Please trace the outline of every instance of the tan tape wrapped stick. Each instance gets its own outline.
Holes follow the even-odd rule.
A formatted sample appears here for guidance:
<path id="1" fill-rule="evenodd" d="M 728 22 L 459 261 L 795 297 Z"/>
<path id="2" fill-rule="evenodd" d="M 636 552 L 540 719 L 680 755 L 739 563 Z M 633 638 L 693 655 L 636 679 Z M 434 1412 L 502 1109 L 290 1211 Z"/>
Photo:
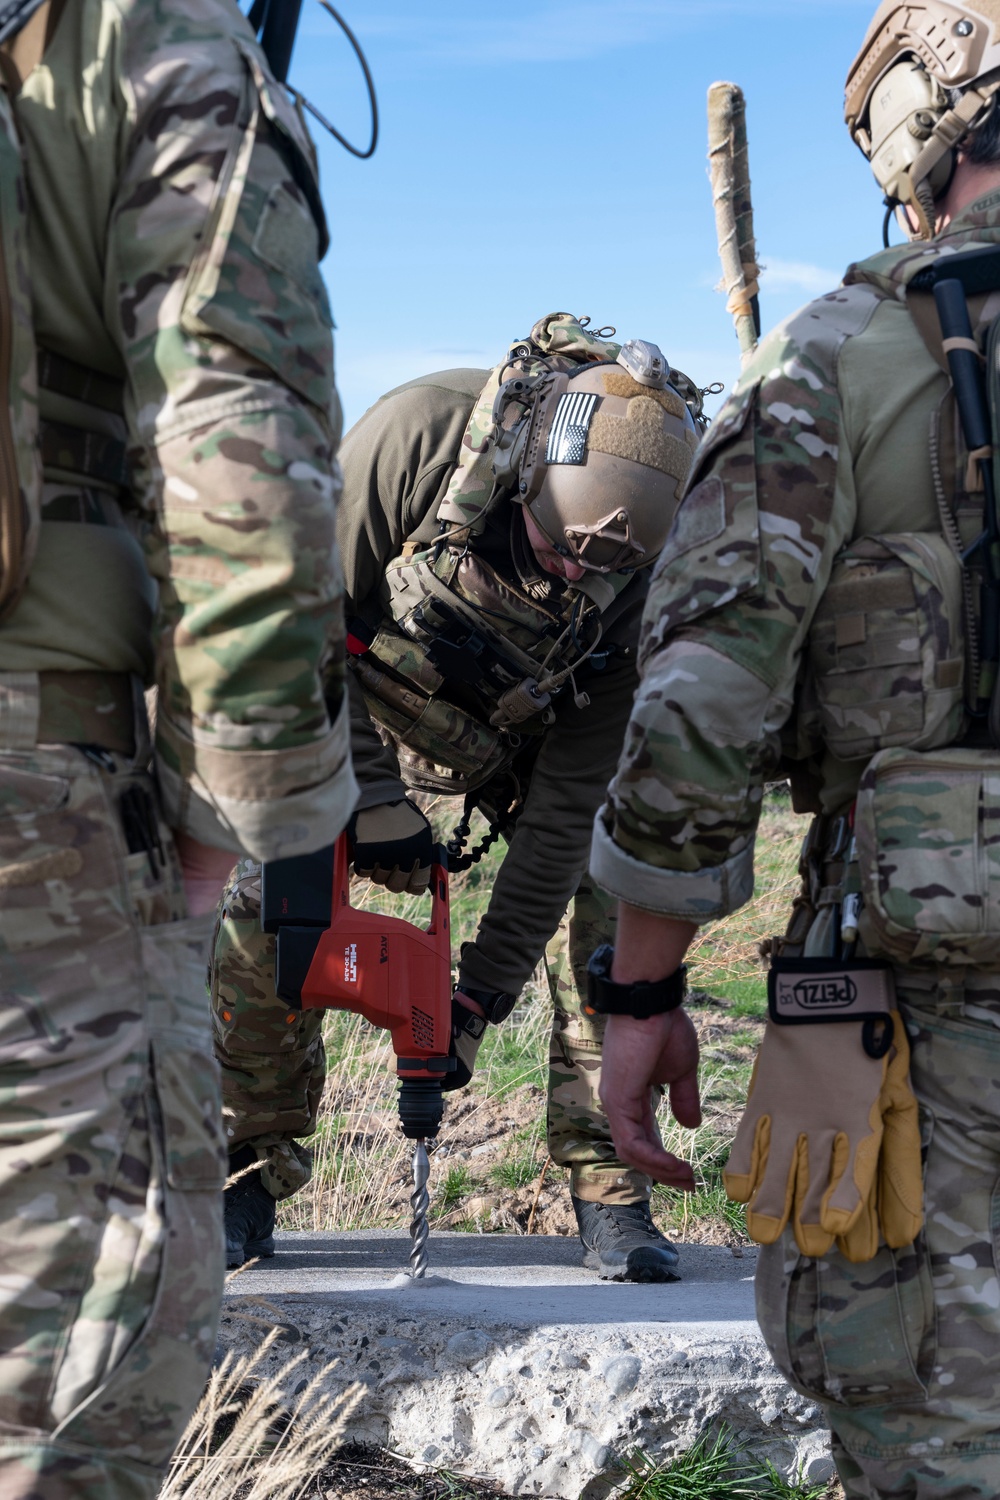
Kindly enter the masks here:
<path id="1" fill-rule="evenodd" d="M 728 310 L 732 313 L 744 363 L 756 349 L 760 334 L 758 268 L 754 232 L 744 94 L 737 85 L 725 82 L 712 84 L 708 96 L 709 150 L 710 171 L 724 288 L 728 298 Z"/>

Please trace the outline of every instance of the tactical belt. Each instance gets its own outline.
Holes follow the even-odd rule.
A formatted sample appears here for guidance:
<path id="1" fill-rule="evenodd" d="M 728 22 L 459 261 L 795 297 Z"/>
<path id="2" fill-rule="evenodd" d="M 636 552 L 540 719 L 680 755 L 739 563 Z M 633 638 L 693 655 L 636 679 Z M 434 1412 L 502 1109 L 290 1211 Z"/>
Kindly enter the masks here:
<path id="1" fill-rule="evenodd" d="M 40 744 L 63 743 L 90 745 L 125 755 L 135 754 L 135 712 L 132 679 L 128 673 L 52 671 L 39 672 L 0 672 L 0 750 L 31 749 Z"/>
<path id="2" fill-rule="evenodd" d="M 40 422 L 40 448 L 44 470 L 66 473 L 107 486 L 126 487 L 129 477 L 126 443 L 110 435 L 43 417 Z M 39 386 L 43 390 L 120 417 L 123 413 L 124 382 L 88 368 L 50 350 L 39 350 Z M 88 514 L 82 513 L 58 519 L 88 520 Z M 46 519 L 57 519 L 47 513 Z"/>

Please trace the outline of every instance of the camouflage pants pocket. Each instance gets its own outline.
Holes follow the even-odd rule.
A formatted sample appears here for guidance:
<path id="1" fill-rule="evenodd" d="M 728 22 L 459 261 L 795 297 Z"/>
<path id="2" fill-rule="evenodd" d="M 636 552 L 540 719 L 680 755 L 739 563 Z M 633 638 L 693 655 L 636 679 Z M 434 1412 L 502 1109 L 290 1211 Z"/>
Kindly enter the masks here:
<path id="1" fill-rule="evenodd" d="M 6 1004 L 0 1008 L 0 1495 L 9 1500 L 150 1500 L 201 1387 L 212 1354 L 222 1272 L 217 1086 L 184 1061 L 181 1093 L 156 1072 L 155 1052 L 179 1047 L 203 1069 L 208 1050 L 205 922 L 175 921 L 143 932 L 137 914 L 116 798 L 133 774 L 125 762 L 104 773 L 69 748 L 0 755 L 0 952 Z M 177 1192 L 168 1183 L 167 1139 L 177 1160 L 194 1159 L 196 1181 L 210 1190 Z M 167 890 L 148 893 L 153 911 Z M 190 1098 L 197 1098 L 198 1122 L 191 1119 Z"/>
<path id="2" fill-rule="evenodd" d="M 226 1152 L 221 1120 L 220 1070 L 211 1052 L 211 1029 L 208 1008 L 208 960 L 212 918 L 207 916 L 142 929 L 140 936 L 151 1024 L 150 1032 L 161 1123 L 166 1182 L 171 1189 L 221 1191 L 225 1178 Z"/>
<path id="3" fill-rule="evenodd" d="M 599 1097 L 601 1056 L 606 1018 L 586 1014 L 586 965 L 592 952 L 603 943 L 614 941 L 616 902 L 587 876 L 581 880 L 571 907 L 545 952 L 545 966 L 554 1011 L 549 1053 L 547 1140 L 552 1161 L 570 1168 L 572 1193 L 590 1202 L 634 1203 L 650 1196 L 650 1178 L 622 1164 L 615 1151 L 610 1128 Z"/>
<path id="4" fill-rule="evenodd" d="M 144 1109 L 123 1152 L 120 1183 L 112 1186 L 102 1242 L 71 1338 L 84 1346 L 90 1390 L 74 1381 L 72 1361 L 64 1361 L 56 1383 L 54 1440 L 86 1449 L 113 1448 L 122 1431 L 142 1431 L 142 1439 L 131 1444 L 131 1456 L 155 1474 L 168 1460 L 177 1436 L 174 1422 L 148 1423 L 150 1369 L 156 1368 L 156 1402 L 161 1413 L 182 1417 L 200 1386 L 213 1347 L 217 1307 L 224 1275 L 220 1195 L 225 1173 L 218 1071 L 210 1052 L 210 1031 L 205 992 L 210 917 L 199 917 L 140 930 L 140 945 L 145 978 L 151 1065 Z M 106 1356 L 96 1365 L 92 1358 L 95 1327 L 105 1331 Z M 134 1206 L 130 1222 L 119 1222 L 130 1189 Z"/>
<path id="5" fill-rule="evenodd" d="M 992 1020 L 942 1013 L 898 977 L 897 990 L 911 1040 L 911 1078 L 925 1128 L 925 1225 L 916 1247 L 893 1253 L 883 1248 L 869 1265 L 851 1266 L 834 1255 L 817 1262 L 801 1259 L 789 1239 L 762 1252 L 758 1267 L 758 1317 L 776 1362 L 794 1383 L 824 1402 L 833 1431 L 841 1477 L 851 1500 L 994 1500 L 1000 1489 L 1000 1147 L 1000 1029 Z"/>
<path id="6" fill-rule="evenodd" d="M 151 1090 L 129 1132 L 116 1179 L 109 1184 L 107 1215 L 99 1230 L 94 1259 L 80 1299 L 78 1315 L 70 1328 L 54 1376 L 49 1399 L 54 1441 L 75 1441 L 82 1415 L 93 1400 L 103 1400 L 122 1363 L 147 1332 L 163 1274 L 163 1252 L 166 1229 L 162 1178 L 154 1166 L 150 1122 Z"/>
<path id="7" fill-rule="evenodd" d="M 277 996 L 274 983 L 274 938 L 260 927 L 260 866 L 246 860 L 234 871 L 221 902 L 210 965 L 210 991 L 215 1054 L 221 1068 L 224 1123 L 228 1150 L 252 1144 L 268 1161 L 261 1180 L 276 1197 L 283 1198 L 303 1187 L 310 1177 L 309 1153 L 296 1142 L 314 1132 L 326 1074 L 322 1011 L 294 1012 Z"/>
<path id="8" fill-rule="evenodd" d="M 761 1249 L 756 1287 L 758 1320 L 776 1365 L 796 1389 L 830 1407 L 886 1407 L 925 1400 L 934 1362 L 936 1337 L 930 1261 L 925 1241 L 896 1252 L 883 1247 L 872 1261 L 854 1266 L 836 1252 L 815 1260 L 800 1255 L 789 1233 L 777 1245 Z"/>

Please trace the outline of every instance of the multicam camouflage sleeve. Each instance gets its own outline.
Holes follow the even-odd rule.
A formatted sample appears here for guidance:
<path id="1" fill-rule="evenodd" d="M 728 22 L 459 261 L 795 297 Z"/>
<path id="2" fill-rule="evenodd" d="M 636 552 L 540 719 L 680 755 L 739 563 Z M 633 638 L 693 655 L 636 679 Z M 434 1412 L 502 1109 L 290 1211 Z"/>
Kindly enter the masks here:
<path id="1" fill-rule="evenodd" d="M 169 820 L 202 840 L 266 859 L 306 851 L 333 840 L 356 800 L 343 689 L 341 582 L 334 539 L 340 413 L 333 378 L 331 319 L 317 263 L 327 242 L 308 137 L 282 91 L 269 80 L 251 36 L 222 32 L 208 10 L 167 0 L 158 6 L 136 6 L 123 33 L 118 89 L 129 116 L 112 224 L 106 303 L 129 373 L 126 401 L 136 492 L 144 518 L 147 561 L 159 585 L 157 761 Z"/>
<path id="2" fill-rule="evenodd" d="M 840 340 L 811 339 L 808 309 L 767 339 L 709 432 L 654 576 L 645 609 L 640 654 L 641 679 L 616 777 L 596 821 L 590 871 L 603 887 L 631 905 L 703 924 L 736 909 L 752 896 L 754 843 L 764 783 L 780 759 L 780 732 L 791 714 L 804 639 L 837 551 L 851 533 L 855 514 L 848 491 L 838 492 L 839 414 L 835 352 Z"/>

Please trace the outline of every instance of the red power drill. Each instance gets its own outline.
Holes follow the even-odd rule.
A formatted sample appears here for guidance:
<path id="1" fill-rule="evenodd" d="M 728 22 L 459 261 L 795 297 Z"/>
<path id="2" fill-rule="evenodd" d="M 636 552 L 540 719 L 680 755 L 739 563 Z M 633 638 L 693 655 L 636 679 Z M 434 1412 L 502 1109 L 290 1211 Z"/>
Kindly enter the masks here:
<path id="1" fill-rule="evenodd" d="M 443 848 L 436 845 L 431 874 L 431 922 L 426 931 L 398 918 L 357 910 L 349 904 L 349 839 L 343 833 L 335 844 L 310 855 L 266 863 L 263 868 L 261 918 L 264 929 L 276 935 L 276 992 L 293 1009 L 331 1008 L 349 1010 L 390 1032 L 400 1083 L 398 1105 L 404 1135 L 415 1141 L 411 1273 L 422 1278 L 426 1268 L 428 1160 L 424 1141 L 436 1137 L 444 1110 L 442 1083 L 457 1061 L 450 1055 L 452 1024 L 451 950 L 447 857 Z"/>

